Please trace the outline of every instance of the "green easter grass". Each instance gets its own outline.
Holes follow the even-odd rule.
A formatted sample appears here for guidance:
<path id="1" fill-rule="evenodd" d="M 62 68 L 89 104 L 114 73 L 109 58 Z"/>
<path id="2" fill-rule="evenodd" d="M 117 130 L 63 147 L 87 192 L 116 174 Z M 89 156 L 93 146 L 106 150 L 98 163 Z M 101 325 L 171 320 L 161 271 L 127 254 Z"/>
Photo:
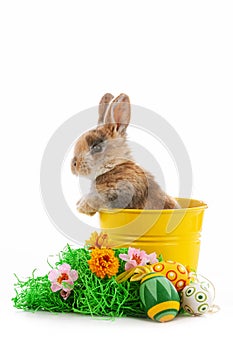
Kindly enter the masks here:
<path id="1" fill-rule="evenodd" d="M 12 300 L 16 308 L 25 310 L 36 311 L 40 310 L 52 312 L 60 312 L 64 313 L 71 312 L 88 315 L 110 317 L 146 317 L 145 313 L 141 307 L 139 295 L 139 283 L 127 281 L 119 285 L 115 280 L 115 277 L 110 278 L 106 277 L 103 279 L 99 278 L 89 270 L 89 266 L 87 262 L 90 258 L 90 253 L 86 248 L 73 249 L 68 245 L 58 256 L 58 260 L 55 266 L 65 263 L 70 264 L 71 268 L 77 270 L 79 276 L 69 297 L 66 301 L 61 297 L 59 292 L 52 292 L 51 288 L 51 284 L 48 278 L 48 273 L 44 276 L 35 277 L 35 271 L 33 271 L 32 276 L 25 281 L 21 281 L 16 275 L 17 281 L 15 288 L 16 295 Z M 119 256 L 120 253 L 127 253 L 127 248 L 115 249 L 115 256 Z M 124 262 L 120 259 L 119 273 L 124 272 Z"/>

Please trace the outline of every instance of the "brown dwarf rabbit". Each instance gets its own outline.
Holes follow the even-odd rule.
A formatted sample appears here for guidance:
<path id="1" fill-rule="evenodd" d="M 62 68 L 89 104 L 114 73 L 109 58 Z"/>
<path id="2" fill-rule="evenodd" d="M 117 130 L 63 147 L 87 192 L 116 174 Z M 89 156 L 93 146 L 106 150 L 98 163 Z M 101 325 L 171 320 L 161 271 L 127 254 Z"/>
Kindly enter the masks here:
<path id="1" fill-rule="evenodd" d="M 178 203 L 171 197 L 164 193 L 151 174 L 143 169 L 135 163 L 132 157 L 126 141 L 126 130 L 130 120 L 130 101 L 127 95 L 121 94 L 115 99 L 111 94 L 107 93 L 102 98 L 99 104 L 99 113 L 98 126 L 94 129 L 87 132 L 80 137 L 75 146 L 71 167 L 73 174 L 88 177 L 92 179 L 92 183 L 90 193 L 82 198 L 77 204 L 77 210 L 88 215 L 93 215 L 102 208 L 155 209 L 168 209 L 179 208 Z"/>

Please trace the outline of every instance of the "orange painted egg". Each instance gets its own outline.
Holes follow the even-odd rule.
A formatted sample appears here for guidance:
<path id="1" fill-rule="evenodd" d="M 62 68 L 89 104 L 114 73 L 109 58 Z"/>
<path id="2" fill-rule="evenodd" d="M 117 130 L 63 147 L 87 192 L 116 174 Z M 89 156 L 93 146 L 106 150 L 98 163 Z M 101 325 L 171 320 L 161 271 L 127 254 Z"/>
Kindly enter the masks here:
<path id="1" fill-rule="evenodd" d="M 182 264 L 172 261 L 169 260 L 167 261 L 158 262 L 152 265 L 154 272 L 156 272 L 165 277 L 172 283 L 178 292 L 182 290 L 185 286 L 189 284 L 189 280 L 188 273 L 187 269 Z"/>

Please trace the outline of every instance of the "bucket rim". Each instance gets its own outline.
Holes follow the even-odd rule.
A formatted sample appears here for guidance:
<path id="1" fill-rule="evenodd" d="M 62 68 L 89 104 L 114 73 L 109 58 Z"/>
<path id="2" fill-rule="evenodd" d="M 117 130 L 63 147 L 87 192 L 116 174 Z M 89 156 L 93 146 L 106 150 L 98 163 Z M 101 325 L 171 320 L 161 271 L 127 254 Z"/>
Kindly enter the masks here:
<path id="1" fill-rule="evenodd" d="M 193 201 L 198 203 L 199 205 L 191 207 L 186 208 L 174 209 L 123 209 L 119 208 L 113 209 L 109 209 L 101 208 L 99 211 L 100 214 L 113 214 L 117 213 L 132 214 L 137 214 L 141 213 L 148 214 L 168 214 L 177 213 L 191 212 L 203 210 L 203 211 L 208 208 L 208 206 L 204 201 L 191 198 L 178 197 L 174 198 L 179 202 L 179 200 L 189 201 Z"/>

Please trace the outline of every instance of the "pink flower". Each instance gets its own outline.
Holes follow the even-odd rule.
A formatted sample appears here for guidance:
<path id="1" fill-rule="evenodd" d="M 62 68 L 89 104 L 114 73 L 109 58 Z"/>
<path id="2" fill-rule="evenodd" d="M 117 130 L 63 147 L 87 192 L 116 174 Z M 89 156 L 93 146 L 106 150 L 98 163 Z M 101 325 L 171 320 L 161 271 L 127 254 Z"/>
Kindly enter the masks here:
<path id="1" fill-rule="evenodd" d="M 61 291 L 65 292 L 60 294 L 64 299 L 68 298 L 70 290 L 74 289 L 73 288 L 74 281 L 78 280 L 78 275 L 77 271 L 73 270 L 71 270 L 71 268 L 69 264 L 63 263 L 65 264 L 60 265 L 58 269 L 54 269 L 50 271 L 48 275 L 48 279 L 51 281 L 51 290 L 54 292 L 61 290 Z"/>
<path id="2" fill-rule="evenodd" d="M 71 292 L 72 291 L 67 291 L 67 292 L 63 290 L 61 290 L 60 293 L 61 297 L 65 300 L 67 300 Z"/>
<path id="3" fill-rule="evenodd" d="M 152 253 L 148 255 L 147 254 L 148 260 L 148 262 L 146 263 L 152 264 L 157 263 L 155 262 L 159 262 L 158 261 L 156 254 L 157 253 Z"/>
<path id="4" fill-rule="evenodd" d="M 156 254 L 154 253 L 147 255 L 147 253 L 143 250 L 132 248 L 130 247 L 128 250 L 128 254 L 120 254 L 119 256 L 122 260 L 126 261 L 125 268 L 125 270 L 128 270 L 137 266 L 143 266 L 147 264 L 147 263 L 152 264 L 158 261 L 156 258 Z"/>

